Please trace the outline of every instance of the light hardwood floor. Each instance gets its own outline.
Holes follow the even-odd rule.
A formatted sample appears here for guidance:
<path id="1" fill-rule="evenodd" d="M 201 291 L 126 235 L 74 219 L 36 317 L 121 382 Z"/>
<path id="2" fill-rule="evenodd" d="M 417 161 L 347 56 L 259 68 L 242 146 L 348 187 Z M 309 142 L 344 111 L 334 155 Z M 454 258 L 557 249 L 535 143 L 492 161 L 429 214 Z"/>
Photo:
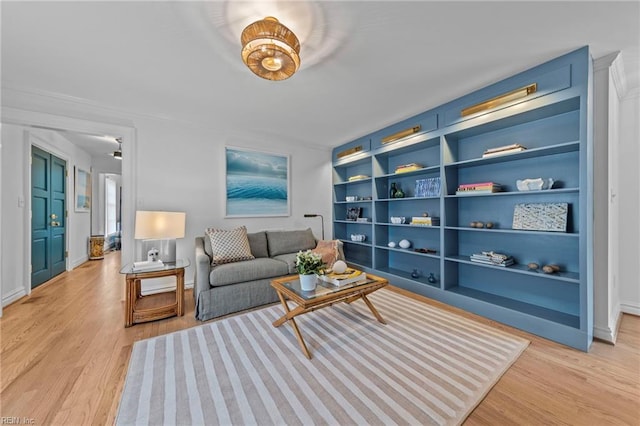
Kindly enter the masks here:
<path id="1" fill-rule="evenodd" d="M 0 364 L 0 416 L 34 419 L 34 424 L 55 424 L 76 425 L 113 423 L 133 343 L 138 340 L 198 325 L 193 316 L 194 306 L 190 290 L 186 294 L 185 316 L 124 328 L 123 276 L 119 274 L 119 253 L 107 254 L 104 260 L 88 262 L 70 273 L 65 273 L 33 291 L 31 295 L 5 308 L 0 324 L 1 353 Z M 465 422 L 469 425 L 530 424 L 564 424 L 587 425 L 621 424 L 640 425 L 640 318 L 628 315 L 623 316 L 617 346 L 596 342 L 586 354 L 453 308 L 445 307 L 450 310 L 530 339 L 531 345 L 508 371 Z M 441 307 L 445 306 L 437 302 L 427 301 Z"/>

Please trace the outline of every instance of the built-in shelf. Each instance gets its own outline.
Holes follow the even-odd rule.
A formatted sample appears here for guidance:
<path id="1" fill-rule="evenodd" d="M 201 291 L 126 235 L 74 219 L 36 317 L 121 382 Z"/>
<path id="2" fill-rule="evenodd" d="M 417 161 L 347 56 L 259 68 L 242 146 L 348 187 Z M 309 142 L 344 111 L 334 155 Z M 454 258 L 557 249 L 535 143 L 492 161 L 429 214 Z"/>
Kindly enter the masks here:
<path id="1" fill-rule="evenodd" d="M 344 241 L 345 255 L 350 265 L 389 277 L 390 283 L 584 350 L 591 344 L 593 329 L 593 250 L 592 246 L 593 176 L 590 83 L 590 54 L 588 48 L 583 48 L 445 104 L 346 143 L 333 151 L 334 237 Z M 511 229 L 515 206 L 522 203 L 567 203 L 566 232 Z M 461 110 L 534 82 L 539 89 L 532 96 L 468 116 L 461 116 Z M 507 267 L 471 262 L 468 255 L 489 249 L 511 256 L 519 263 Z M 476 182 L 498 182 L 504 192 L 455 195 L 458 186 Z M 414 197 L 417 179 L 440 178 L 440 196 Z M 551 190 L 517 191 L 517 179 L 553 178 L 555 186 Z M 390 217 L 405 217 L 407 222 L 425 213 L 440 220 L 436 226 L 390 223 Z M 517 144 L 527 147 L 524 151 L 484 158 L 483 154 L 489 149 Z M 388 144 L 383 142 L 385 136 L 420 126 L 418 133 Z M 344 221 L 349 207 L 361 207 L 361 215 L 371 222 Z M 547 274 L 541 270 L 544 264 L 558 264 L 563 271 Z M 389 241 L 397 242 L 404 239 L 411 241 L 411 248 L 387 247 Z M 359 146 L 363 150 L 348 161 L 338 156 Z M 388 198 L 393 184 L 404 192 L 404 198 Z M 420 169 L 395 174 L 398 167 L 415 163 Z M 365 233 L 367 242 L 351 242 L 350 234 Z M 472 228 L 468 224 L 493 222 L 494 228 Z M 436 253 L 416 253 L 415 247 L 434 249 Z M 428 283 L 427 276 L 432 271 L 437 277 L 437 284 Z M 359 175 L 371 177 L 349 182 L 347 178 Z M 530 270 L 526 262 L 539 263 L 539 269 Z M 410 277 L 413 269 L 422 271 L 418 278 Z M 358 201 L 346 202 L 348 196 L 360 197 Z"/>
<path id="2" fill-rule="evenodd" d="M 538 270 L 531 270 L 525 265 L 516 264 L 506 267 L 490 265 L 470 261 L 470 256 L 461 256 L 457 255 L 453 256 L 447 256 L 444 260 L 471 265 L 482 268 L 489 268 L 510 273 L 516 273 L 540 277 L 547 279 L 554 280 L 563 281 L 576 284 L 579 283 L 579 274 L 574 272 L 568 272 L 564 271 L 551 274 L 544 273 L 541 269 L 543 265 L 542 264 Z"/>
<path id="3" fill-rule="evenodd" d="M 566 193 L 578 193 L 580 189 L 576 188 L 557 188 L 559 189 L 554 189 L 535 191 L 513 191 L 505 192 L 483 193 L 471 193 L 467 195 L 447 195 L 446 198 L 460 198 L 483 197 L 491 197 L 514 196 L 553 195 L 557 194 Z"/>
<path id="4" fill-rule="evenodd" d="M 537 148 L 528 149 L 520 152 L 485 158 L 477 158 L 445 164 L 446 168 L 452 167 L 459 168 L 472 167 L 499 163 L 524 159 L 541 157 L 569 152 L 578 151 L 580 148 L 580 143 L 576 141 L 572 142 Z"/>
<path id="5" fill-rule="evenodd" d="M 524 302 L 492 294 L 461 286 L 454 286 L 446 289 L 446 291 L 466 296 L 478 300 L 526 314 L 556 323 L 562 324 L 574 328 L 579 328 L 580 321 L 578 316 L 538 306 L 534 304 Z"/>
<path id="6" fill-rule="evenodd" d="M 395 247 L 391 247 L 380 245 L 376 245 L 375 248 L 389 251 L 414 255 L 437 259 L 440 259 L 440 255 L 438 253 L 434 254 L 417 252 L 414 248 L 410 248 L 406 249 Z"/>
<path id="7" fill-rule="evenodd" d="M 506 234 L 540 236 L 550 236 L 569 237 L 578 238 L 580 235 L 577 233 L 544 231 L 522 230 L 495 228 L 487 229 L 489 228 L 480 228 L 462 227 L 446 226 L 445 229 L 448 230 L 464 231 L 477 232 L 481 232 L 502 234 Z"/>
<path id="8" fill-rule="evenodd" d="M 417 278 L 410 277 L 412 273 L 401 270 L 393 268 L 385 267 L 378 267 L 377 270 L 383 272 L 387 274 L 396 276 L 405 279 L 409 279 L 431 287 L 439 288 L 440 286 L 439 280 L 435 283 L 431 283 L 427 280 L 429 273 L 428 271 L 422 273 L 422 275 Z"/>
<path id="9" fill-rule="evenodd" d="M 440 165 L 435 165 L 437 166 L 432 166 L 401 173 L 389 173 L 380 175 L 375 177 L 375 179 L 401 178 L 403 177 L 412 176 L 430 173 L 436 172 L 440 172 Z"/>

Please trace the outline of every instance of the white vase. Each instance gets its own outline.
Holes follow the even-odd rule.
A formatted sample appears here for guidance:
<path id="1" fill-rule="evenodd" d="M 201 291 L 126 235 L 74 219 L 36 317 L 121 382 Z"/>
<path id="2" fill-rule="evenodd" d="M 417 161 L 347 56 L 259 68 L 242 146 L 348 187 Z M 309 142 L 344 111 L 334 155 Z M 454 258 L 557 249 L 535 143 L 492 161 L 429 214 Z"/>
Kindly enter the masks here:
<path id="1" fill-rule="evenodd" d="M 310 291 L 315 290 L 317 281 L 317 275 L 315 274 L 306 274 L 308 275 L 299 274 L 299 279 L 301 286 L 301 290 L 306 291 Z"/>

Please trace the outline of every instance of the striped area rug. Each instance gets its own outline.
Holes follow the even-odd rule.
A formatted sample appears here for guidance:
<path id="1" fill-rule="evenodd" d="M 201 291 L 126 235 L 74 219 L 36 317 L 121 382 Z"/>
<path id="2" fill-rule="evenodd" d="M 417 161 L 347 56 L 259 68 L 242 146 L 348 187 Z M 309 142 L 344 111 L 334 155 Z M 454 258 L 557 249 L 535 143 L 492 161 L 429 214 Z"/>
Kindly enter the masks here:
<path id="1" fill-rule="evenodd" d="M 137 342 L 134 346 L 116 421 L 117 425 L 205 425 L 289 425 L 327 424 L 331 425 L 418 424 L 460 424 L 526 348 L 528 341 L 409 298 L 385 288 L 368 296 L 386 321 L 386 325 L 378 323 L 361 300 L 350 305 L 342 303 L 298 317 L 297 321 L 313 358 L 309 360 L 302 354 L 289 323 L 275 329 L 270 323 L 282 315 L 283 307 L 276 305 L 182 331 Z"/>

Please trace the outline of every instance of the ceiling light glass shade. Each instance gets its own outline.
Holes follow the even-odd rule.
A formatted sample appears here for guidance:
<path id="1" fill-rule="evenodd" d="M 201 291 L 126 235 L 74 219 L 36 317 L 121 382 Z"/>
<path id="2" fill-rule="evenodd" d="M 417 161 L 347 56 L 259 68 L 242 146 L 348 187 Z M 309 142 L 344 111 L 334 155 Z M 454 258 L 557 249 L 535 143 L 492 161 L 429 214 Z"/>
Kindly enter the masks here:
<path id="1" fill-rule="evenodd" d="M 122 160 L 122 154 L 121 150 L 117 150 L 113 152 L 113 156 L 115 159 Z"/>
<path id="2" fill-rule="evenodd" d="M 246 26 L 241 35 L 242 51 L 242 59 L 252 72 L 261 77 L 270 80 L 283 80 L 292 76 L 300 68 L 300 43 L 295 34 L 275 18 L 270 16 Z"/>

